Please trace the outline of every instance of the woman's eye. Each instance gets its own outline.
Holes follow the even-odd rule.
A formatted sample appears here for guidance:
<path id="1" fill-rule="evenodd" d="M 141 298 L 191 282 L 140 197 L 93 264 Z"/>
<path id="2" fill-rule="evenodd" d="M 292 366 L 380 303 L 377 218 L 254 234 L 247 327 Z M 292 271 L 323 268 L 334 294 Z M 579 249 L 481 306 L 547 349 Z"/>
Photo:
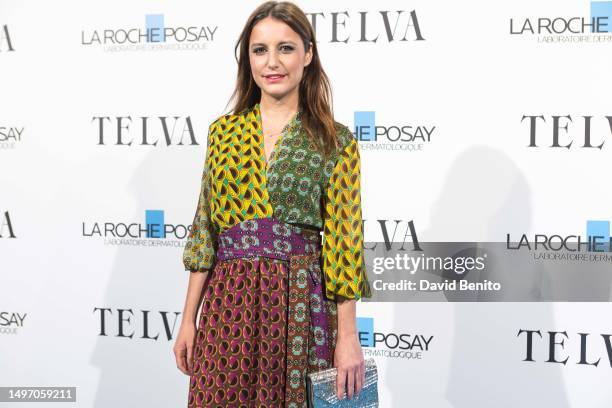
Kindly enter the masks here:
<path id="1" fill-rule="evenodd" d="M 287 53 L 294 51 L 294 47 L 289 45 L 282 45 L 280 48 L 281 51 Z M 267 50 L 263 47 L 256 47 L 258 48 L 254 48 L 253 51 L 256 54 L 260 54 L 266 51 Z"/>

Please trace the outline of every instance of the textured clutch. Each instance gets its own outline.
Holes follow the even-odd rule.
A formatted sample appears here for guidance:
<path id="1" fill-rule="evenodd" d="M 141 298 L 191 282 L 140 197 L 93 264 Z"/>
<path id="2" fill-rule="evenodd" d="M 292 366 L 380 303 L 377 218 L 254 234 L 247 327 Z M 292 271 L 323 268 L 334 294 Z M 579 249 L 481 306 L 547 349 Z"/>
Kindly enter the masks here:
<path id="1" fill-rule="evenodd" d="M 336 381 L 337 371 L 335 367 L 308 374 L 306 381 L 307 385 L 308 403 L 308 408 L 375 408 L 379 407 L 377 382 L 378 380 L 376 363 L 373 358 L 365 359 L 365 381 L 360 392 L 349 400 L 346 395 L 346 389 L 344 398 L 340 400 L 337 398 L 336 387 Z"/>

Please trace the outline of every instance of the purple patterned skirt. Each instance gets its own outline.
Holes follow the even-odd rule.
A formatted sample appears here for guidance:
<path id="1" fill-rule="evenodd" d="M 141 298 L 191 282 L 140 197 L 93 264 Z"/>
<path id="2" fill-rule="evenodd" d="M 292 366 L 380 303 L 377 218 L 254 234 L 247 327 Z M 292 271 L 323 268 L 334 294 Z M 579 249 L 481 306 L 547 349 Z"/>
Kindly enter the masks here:
<path id="1" fill-rule="evenodd" d="M 188 407 L 306 407 L 306 373 L 332 367 L 337 333 L 337 303 L 324 297 L 320 237 L 318 232 L 298 227 L 271 217 L 243 221 L 231 227 L 219 235 L 219 244 L 215 265 L 204 286 L 204 295 L 194 351 L 194 370 L 191 376 L 188 403 Z"/>

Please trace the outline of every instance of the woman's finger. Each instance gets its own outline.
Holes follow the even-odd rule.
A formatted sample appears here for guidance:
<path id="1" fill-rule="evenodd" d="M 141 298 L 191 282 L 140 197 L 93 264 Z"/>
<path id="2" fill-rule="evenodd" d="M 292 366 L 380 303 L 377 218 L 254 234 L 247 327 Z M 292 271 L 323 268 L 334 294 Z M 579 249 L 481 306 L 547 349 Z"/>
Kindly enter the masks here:
<path id="1" fill-rule="evenodd" d="M 193 346 L 191 345 L 190 344 L 187 348 L 187 367 L 189 371 L 189 373 L 192 373 L 193 367 Z"/>
<path id="2" fill-rule="evenodd" d="M 341 399 L 345 396 L 343 396 L 346 383 L 346 372 L 344 369 L 338 368 L 337 371 L 337 377 L 336 381 L 337 385 L 337 395 L 338 399 Z"/>
<path id="3" fill-rule="evenodd" d="M 365 372 L 363 363 L 359 365 L 357 372 L 357 374 L 355 386 L 355 395 L 358 395 L 361 391 L 363 387 L 364 381 L 364 374 Z"/>
<path id="4" fill-rule="evenodd" d="M 349 370 L 348 380 L 347 395 L 349 399 L 353 399 L 352 398 L 354 394 L 355 378 L 357 374 L 357 372 L 356 367 Z"/>
<path id="5" fill-rule="evenodd" d="M 179 350 L 175 350 L 175 354 L 177 366 L 181 372 L 187 374 L 186 359 L 185 353 L 186 353 L 185 349 L 177 349 Z"/>

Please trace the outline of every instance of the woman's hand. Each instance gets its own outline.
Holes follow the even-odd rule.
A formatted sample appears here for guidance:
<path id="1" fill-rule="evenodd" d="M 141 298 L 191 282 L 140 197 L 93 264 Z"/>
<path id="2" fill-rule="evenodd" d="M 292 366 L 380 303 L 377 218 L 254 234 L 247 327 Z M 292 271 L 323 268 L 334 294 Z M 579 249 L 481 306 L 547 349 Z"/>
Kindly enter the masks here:
<path id="1" fill-rule="evenodd" d="M 337 339 L 334 356 L 334 365 L 337 369 L 337 377 L 336 381 L 337 387 L 337 395 L 339 399 L 343 398 L 345 386 L 347 386 L 347 390 L 348 398 L 350 399 L 359 394 L 363 386 L 365 379 L 365 364 L 361 346 L 355 331 L 354 333 L 345 335 L 339 334 Z"/>
<path id="2" fill-rule="evenodd" d="M 195 323 L 184 321 L 181 325 L 173 349 L 175 355 L 177 367 L 186 375 L 191 375 L 193 367 L 193 351 L 195 342 L 196 330 Z"/>

